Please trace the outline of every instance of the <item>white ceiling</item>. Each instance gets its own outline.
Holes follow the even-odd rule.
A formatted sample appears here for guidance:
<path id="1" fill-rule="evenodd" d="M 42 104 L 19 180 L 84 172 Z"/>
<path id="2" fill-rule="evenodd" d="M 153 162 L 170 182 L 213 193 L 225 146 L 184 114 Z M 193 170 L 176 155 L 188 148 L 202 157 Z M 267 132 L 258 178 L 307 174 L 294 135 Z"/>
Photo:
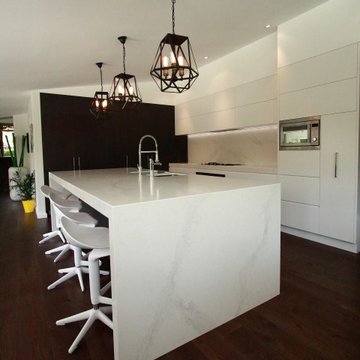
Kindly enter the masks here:
<path id="1" fill-rule="evenodd" d="M 159 42 L 171 29 L 171 0 L 0 0 L 1 47 L 0 56 L 0 118 L 26 112 L 30 90 L 74 86 L 93 85 L 99 83 L 99 73 L 95 63 L 101 61 L 105 63 L 103 68 L 104 82 L 109 84 L 115 74 L 122 72 L 122 47 L 116 37 L 127 34 L 128 40 L 126 44 L 127 60 L 127 72 L 136 75 L 137 81 L 151 81 L 149 71 Z M 189 36 L 195 55 L 198 67 L 275 31 L 277 25 L 294 17 L 326 1 L 327 0 L 177 0 L 175 7 L 176 22 L 175 33 Z M 265 29 L 265 24 L 272 24 L 271 29 Z M 209 60 L 204 60 L 204 56 L 208 56 Z"/>

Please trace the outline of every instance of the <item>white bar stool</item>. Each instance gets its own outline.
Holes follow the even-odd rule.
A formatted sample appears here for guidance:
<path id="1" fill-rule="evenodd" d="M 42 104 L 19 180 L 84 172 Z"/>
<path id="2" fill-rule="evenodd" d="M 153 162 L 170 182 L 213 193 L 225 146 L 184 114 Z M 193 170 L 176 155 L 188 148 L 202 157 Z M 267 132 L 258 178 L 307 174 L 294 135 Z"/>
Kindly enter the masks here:
<path id="1" fill-rule="evenodd" d="M 88 261 L 82 260 L 82 252 L 81 248 L 71 243 L 67 242 L 63 247 L 61 254 L 72 249 L 74 257 L 74 266 L 67 268 L 59 269 L 58 272 L 64 274 L 66 274 L 48 286 L 47 289 L 50 290 L 54 288 L 58 285 L 69 279 L 74 276 L 78 276 L 79 283 L 82 291 L 84 291 L 84 287 L 82 275 L 84 273 L 88 273 Z M 62 227 L 60 219 L 62 218 L 66 218 L 70 221 L 78 224 L 83 227 L 87 227 L 94 228 L 97 222 L 96 219 L 92 218 L 89 214 L 83 213 L 72 213 L 68 211 L 62 209 L 58 207 L 58 201 L 61 200 L 55 194 L 51 193 L 50 198 L 56 217 L 57 221 L 59 221 L 59 227 L 62 231 Z M 101 274 L 106 275 L 110 273 L 106 271 L 101 271 Z"/>
<path id="2" fill-rule="evenodd" d="M 83 320 L 87 320 L 85 324 L 68 350 L 70 354 L 76 349 L 80 341 L 85 335 L 95 320 L 99 320 L 112 329 L 113 329 L 113 322 L 105 315 L 112 312 L 112 299 L 108 297 L 103 296 L 105 292 L 110 288 L 110 282 L 101 289 L 100 282 L 99 259 L 110 255 L 109 242 L 109 235 L 108 228 L 99 227 L 95 228 L 87 228 L 72 222 L 64 216 L 61 220 L 61 227 L 64 235 L 67 241 L 75 246 L 85 249 L 91 249 L 88 259 L 89 265 L 89 277 L 91 302 L 93 306 L 91 309 L 57 321 L 55 325 L 63 325 L 74 322 Z M 100 306 L 100 304 L 105 304 L 109 306 Z"/>
<path id="3" fill-rule="evenodd" d="M 73 196 L 70 192 L 66 191 L 62 192 L 56 190 L 46 185 L 42 185 L 40 189 L 43 195 L 47 198 L 49 198 L 51 192 L 56 194 L 62 199 L 71 201 L 72 202 L 67 204 L 72 207 L 71 211 L 75 212 L 80 210 L 81 208 L 81 204 L 80 200 Z M 53 231 L 43 234 L 43 239 L 39 241 L 39 244 L 42 244 L 53 238 L 57 236 L 59 236 L 65 244 L 65 240 L 62 235 L 58 228 L 54 231 Z"/>
<path id="4" fill-rule="evenodd" d="M 84 226 L 95 227 L 98 221 L 86 213 L 79 213 L 79 208 L 73 206 L 81 202 L 77 198 L 76 200 L 64 199 L 56 192 L 50 191 L 49 195 L 49 199 L 54 210 L 55 216 L 55 220 L 57 231 L 65 244 L 52 249 L 45 252 L 46 256 L 47 255 L 60 251 L 60 253 L 54 260 L 56 263 L 66 252 L 70 250 L 70 246 L 66 242 L 61 232 L 60 227 L 60 219 L 62 216 L 66 216 L 74 222 L 78 223 Z M 56 205 L 56 209 L 54 208 L 54 204 Z"/>

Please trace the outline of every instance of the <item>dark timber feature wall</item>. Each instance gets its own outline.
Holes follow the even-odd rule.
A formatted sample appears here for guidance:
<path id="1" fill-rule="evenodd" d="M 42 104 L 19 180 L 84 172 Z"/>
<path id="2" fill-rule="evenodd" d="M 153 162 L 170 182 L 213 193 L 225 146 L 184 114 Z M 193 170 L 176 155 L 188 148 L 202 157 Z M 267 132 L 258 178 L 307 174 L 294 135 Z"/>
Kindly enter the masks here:
<path id="1" fill-rule="evenodd" d="M 187 136 L 175 136 L 174 106 L 144 103 L 138 104 L 134 110 L 124 110 L 120 112 L 115 112 L 109 115 L 108 119 L 97 119 L 90 114 L 89 107 L 92 98 L 41 93 L 41 115 L 45 184 L 48 184 L 48 171 L 73 170 L 75 161 L 75 169 L 79 168 L 79 157 L 81 169 L 91 169 L 125 167 L 128 160 L 128 167 L 136 167 L 138 160 L 138 144 L 141 137 L 146 134 L 151 134 L 157 139 L 159 150 L 159 157 L 162 164 L 162 169 L 168 169 L 169 162 L 187 162 Z M 154 145 L 150 139 L 145 139 L 143 143 L 143 150 L 153 149 Z M 143 157 L 143 166 L 147 167 L 146 158 Z"/>

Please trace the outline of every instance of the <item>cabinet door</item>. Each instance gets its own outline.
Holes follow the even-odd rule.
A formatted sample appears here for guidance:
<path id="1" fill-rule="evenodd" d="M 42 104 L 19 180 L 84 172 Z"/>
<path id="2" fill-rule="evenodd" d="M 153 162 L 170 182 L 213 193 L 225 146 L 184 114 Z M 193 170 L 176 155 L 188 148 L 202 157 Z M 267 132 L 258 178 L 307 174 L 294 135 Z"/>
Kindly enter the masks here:
<path id="1" fill-rule="evenodd" d="M 356 111 L 346 113 L 321 116 L 321 156 L 320 179 L 320 234 L 353 243 L 355 242 L 356 189 L 357 171 L 357 136 L 358 138 L 357 115 Z"/>

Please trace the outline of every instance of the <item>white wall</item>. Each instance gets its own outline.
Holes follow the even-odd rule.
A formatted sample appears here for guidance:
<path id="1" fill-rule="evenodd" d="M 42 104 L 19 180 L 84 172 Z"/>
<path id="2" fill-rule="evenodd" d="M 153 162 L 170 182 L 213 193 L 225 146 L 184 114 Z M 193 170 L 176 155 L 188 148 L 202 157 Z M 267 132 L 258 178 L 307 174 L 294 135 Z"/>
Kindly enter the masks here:
<path id="1" fill-rule="evenodd" d="M 331 0 L 313 9 L 278 26 L 278 65 L 280 67 L 306 59 L 360 41 L 360 0 Z"/>
<path id="2" fill-rule="evenodd" d="M 32 161 L 33 166 L 35 171 L 36 193 L 36 213 L 38 218 L 42 218 L 47 216 L 45 208 L 45 199 L 40 190 L 41 186 L 44 185 L 43 153 L 42 148 L 41 118 L 40 113 L 40 95 L 39 91 L 34 91 L 31 93 L 31 97 L 29 105 L 29 119 L 33 126 L 33 145 L 34 151 Z"/>

